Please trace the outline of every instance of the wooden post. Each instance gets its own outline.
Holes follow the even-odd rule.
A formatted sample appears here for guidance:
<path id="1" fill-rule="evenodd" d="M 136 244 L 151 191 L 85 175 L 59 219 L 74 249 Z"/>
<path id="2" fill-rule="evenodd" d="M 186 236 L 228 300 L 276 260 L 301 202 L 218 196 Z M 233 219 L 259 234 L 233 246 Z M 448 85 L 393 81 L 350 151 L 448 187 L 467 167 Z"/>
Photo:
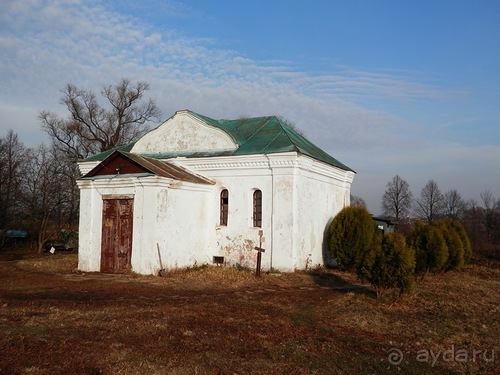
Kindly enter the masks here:
<path id="1" fill-rule="evenodd" d="M 266 252 L 264 251 L 266 250 L 260 247 L 255 247 L 255 251 L 256 249 L 258 251 L 257 258 L 256 273 L 256 277 L 260 277 L 261 265 L 261 258 L 262 252 Z"/>
<path id="2" fill-rule="evenodd" d="M 255 250 L 259 251 L 258 252 L 257 257 L 256 272 L 255 276 L 258 277 L 260 277 L 261 266 L 261 262 L 262 252 L 265 252 L 265 250 L 266 249 L 262 248 L 263 236 L 263 232 L 261 229 L 259 232 L 259 244 L 258 248 L 256 245 Z"/>

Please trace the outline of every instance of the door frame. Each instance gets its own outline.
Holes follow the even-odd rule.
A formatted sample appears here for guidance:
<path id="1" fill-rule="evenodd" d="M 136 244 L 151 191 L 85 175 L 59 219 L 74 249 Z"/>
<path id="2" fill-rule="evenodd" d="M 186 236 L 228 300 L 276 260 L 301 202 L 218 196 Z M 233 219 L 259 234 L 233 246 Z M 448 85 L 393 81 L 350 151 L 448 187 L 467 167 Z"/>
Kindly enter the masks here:
<path id="1" fill-rule="evenodd" d="M 109 273 L 125 273 L 130 270 L 131 266 L 132 249 L 133 241 L 133 231 L 134 225 L 133 221 L 134 211 L 134 195 L 102 195 L 102 215 L 101 238 L 101 251 L 100 272 Z M 112 200 L 114 203 L 114 212 L 115 216 L 111 218 L 106 217 L 106 207 Z M 121 201 L 129 201 L 126 205 L 124 216 L 122 217 L 120 211 Z"/>

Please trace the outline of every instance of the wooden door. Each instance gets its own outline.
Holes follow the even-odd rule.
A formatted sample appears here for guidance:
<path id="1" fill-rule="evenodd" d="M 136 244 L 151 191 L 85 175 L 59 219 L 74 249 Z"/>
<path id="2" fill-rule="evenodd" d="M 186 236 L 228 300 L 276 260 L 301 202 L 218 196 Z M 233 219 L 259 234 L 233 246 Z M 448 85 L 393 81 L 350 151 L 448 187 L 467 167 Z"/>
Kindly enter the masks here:
<path id="1" fill-rule="evenodd" d="M 103 199 L 103 219 L 102 232 L 101 255 L 101 272 L 110 273 L 123 273 L 129 270 L 131 265 L 132 242 L 133 224 L 133 198 L 113 197 Z"/>

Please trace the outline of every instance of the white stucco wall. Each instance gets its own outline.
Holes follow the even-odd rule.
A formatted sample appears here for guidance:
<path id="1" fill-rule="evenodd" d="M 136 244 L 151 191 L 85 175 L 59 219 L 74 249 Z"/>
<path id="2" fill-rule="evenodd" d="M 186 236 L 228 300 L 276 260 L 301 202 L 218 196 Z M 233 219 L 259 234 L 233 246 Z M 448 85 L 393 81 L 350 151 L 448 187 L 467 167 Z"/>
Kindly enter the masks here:
<path id="1" fill-rule="evenodd" d="M 95 212 L 102 212 L 102 201 L 101 196 L 97 190 L 93 190 L 93 181 L 78 181 L 78 185 L 80 189 L 79 239 L 78 260 L 78 266 L 79 270 L 87 272 L 100 271 L 100 246 L 98 251 L 94 251 L 96 243 L 100 243 L 101 237 L 102 219 L 102 215 L 96 215 Z"/>
<path id="2" fill-rule="evenodd" d="M 262 269 L 274 268 L 283 271 L 290 271 L 323 264 L 324 233 L 332 218 L 345 206 L 349 204 L 350 187 L 354 174 L 330 166 L 305 156 L 300 156 L 293 152 L 281 154 L 192 159 L 176 159 L 181 163 L 216 181 L 217 185 L 212 198 L 212 220 L 215 224 L 215 237 L 210 248 L 214 255 L 223 255 L 228 265 L 238 265 L 254 268 L 257 253 L 254 249 L 259 240 L 258 228 L 252 228 L 252 194 L 255 189 L 261 189 L 263 196 L 263 216 L 262 229 L 265 241 L 261 246 L 267 250 L 262 256 Z M 227 226 L 217 225 L 219 218 L 219 194 L 224 188 L 229 190 L 229 218 Z"/>
<path id="3" fill-rule="evenodd" d="M 150 273 L 156 273 L 158 268 L 157 244 L 159 245 L 162 256 L 163 267 L 168 269 L 198 265 L 210 263 L 212 260 L 208 244 L 208 235 L 211 228 L 206 216 L 210 210 L 208 206 L 210 194 L 212 187 L 188 185 L 160 190 L 156 196 L 157 208 L 155 216 L 149 218 L 147 225 L 150 232 L 150 237 L 155 240 L 140 245 L 144 248 L 155 248 L 154 255 L 147 266 L 142 265 L 141 269 Z M 148 256 L 143 256 L 142 261 L 148 260 Z M 149 211 L 147 205 L 144 210 Z"/>
<path id="4" fill-rule="evenodd" d="M 159 245 L 162 258 L 163 268 L 170 268 L 191 266 L 196 263 L 200 264 L 207 263 L 212 259 L 207 247 L 209 227 L 204 215 L 210 210 L 207 197 L 213 189 L 213 185 L 201 185 L 176 181 L 155 176 L 138 178 L 130 176 L 124 176 L 117 178 L 103 178 L 92 180 L 82 180 L 78 182 L 81 194 L 80 212 L 79 270 L 87 272 L 100 272 L 102 224 L 102 203 L 103 195 L 134 197 L 131 270 L 141 274 L 156 274 L 160 268 L 159 258 L 157 249 Z"/>
<path id="5" fill-rule="evenodd" d="M 240 164 L 242 158 L 226 157 L 215 159 L 211 158 L 197 159 L 183 159 L 181 163 L 218 182 L 210 198 L 211 209 L 206 211 L 210 215 L 204 218 L 210 223 L 209 239 L 210 263 L 213 256 L 223 256 L 227 265 L 239 267 L 254 267 L 257 256 L 256 246 L 260 246 L 259 233 L 262 229 L 265 242 L 271 230 L 271 211 L 263 209 L 262 228 L 253 227 L 253 192 L 258 189 L 262 191 L 263 208 L 270 207 L 272 194 L 271 178 L 270 170 L 264 163 L 261 157 L 246 157 L 244 166 Z M 228 221 L 227 225 L 220 225 L 220 192 L 225 189 L 229 191 Z M 269 267 L 270 261 L 270 254 L 266 251 L 262 257 L 262 267 Z M 266 249 L 266 241 L 262 246 Z"/>
<path id="6" fill-rule="evenodd" d="M 294 185 L 296 169 L 296 153 L 282 155 L 278 154 L 266 156 L 267 161 L 272 174 L 272 200 L 269 207 L 272 214 L 272 230 L 270 242 L 271 265 L 273 269 L 284 271 L 293 271 L 295 262 L 293 248 L 295 234 L 294 219 L 296 203 L 294 197 Z"/>
<path id="7" fill-rule="evenodd" d="M 350 193 L 350 187 L 354 176 L 354 172 L 347 172 L 331 167 L 307 157 L 301 157 L 299 170 L 295 185 L 296 189 L 297 214 L 294 221 L 297 235 L 294 247 L 297 263 L 294 268 L 303 269 L 307 267 L 313 267 L 324 264 L 324 254 L 327 250 L 325 240 L 326 231 L 329 225 L 338 212 L 349 205 Z"/>

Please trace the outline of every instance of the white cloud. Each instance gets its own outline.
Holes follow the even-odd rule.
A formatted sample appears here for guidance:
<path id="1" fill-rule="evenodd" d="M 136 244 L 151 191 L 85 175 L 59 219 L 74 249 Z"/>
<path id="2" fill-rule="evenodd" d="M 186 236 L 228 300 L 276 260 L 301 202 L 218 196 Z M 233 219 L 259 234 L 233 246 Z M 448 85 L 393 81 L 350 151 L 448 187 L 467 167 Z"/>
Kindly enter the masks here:
<path id="1" fill-rule="evenodd" d="M 201 90 L 224 86 L 229 82 L 236 82 L 242 91 L 250 89 L 259 94 L 264 90 L 290 91 L 306 97 L 330 102 L 334 113 L 341 107 L 352 112 L 366 112 L 345 100 L 362 96 L 414 97 L 438 95 L 438 90 L 432 87 L 385 74 L 343 70 L 336 73 L 314 76 L 294 70 L 290 63 L 260 63 L 244 57 L 233 51 L 215 49 L 199 40 L 194 40 L 178 37 L 174 31 L 161 34 L 140 26 L 129 17 L 111 12 L 97 2 L 76 1 L 41 1 L 23 2 L 24 6 L 18 6 L 11 2 L 1 20 L 11 27 L 11 32 L 4 36 L 1 45 L 3 54 L 2 65 L 7 65 L 11 74 L 5 83 L 18 82 L 20 75 L 25 75 L 24 84 L 31 82 L 38 90 L 58 90 L 68 82 L 95 87 L 123 76 L 135 75 L 140 76 L 142 71 L 147 71 L 146 78 L 156 85 L 164 80 L 176 80 L 185 85 L 190 85 Z M 167 3 L 167 7 L 180 8 L 180 3 Z M 26 86 L 19 86 L 24 93 Z"/>

